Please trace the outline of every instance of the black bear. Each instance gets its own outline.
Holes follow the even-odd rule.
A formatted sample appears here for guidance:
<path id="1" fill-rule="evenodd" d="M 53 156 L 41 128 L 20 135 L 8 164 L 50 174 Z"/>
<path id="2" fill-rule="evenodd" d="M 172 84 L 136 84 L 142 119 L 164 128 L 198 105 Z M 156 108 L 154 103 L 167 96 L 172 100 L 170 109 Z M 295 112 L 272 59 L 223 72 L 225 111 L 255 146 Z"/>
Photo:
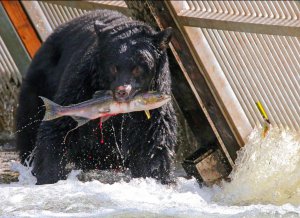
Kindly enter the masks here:
<path id="1" fill-rule="evenodd" d="M 40 122 L 44 115 L 44 109 L 41 101 L 38 96 L 44 96 L 61 105 L 68 105 L 78 103 L 92 98 L 93 94 L 99 90 L 113 90 L 114 98 L 118 101 L 128 101 L 133 92 L 155 90 L 167 94 L 171 94 L 171 81 L 166 48 L 172 33 L 170 27 L 158 33 L 148 25 L 142 22 L 133 20 L 120 13 L 108 10 L 97 10 L 69 22 L 57 28 L 48 38 L 36 54 L 23 81 L 19 98 L 19 105 L 16 118 L 17 136 L 17 146 L 19 150 L 22 163 L 26 161 L 27 156 L 33 151 L 33 173 L 37 179 L 37 184 L 54 183 L 66 177 L 66 164 L 71 161 L 77 168 L 85 170 L 94 169 L 129 169 L 133 177 L 150 177 L 158 179 L 163 183 L 170 183 L 173 167 L 174 151 L 177 123 L 175 113 L 171 102 L 158 109 L 151 111 L 151 118 L 147 119 L 145 113 L 137 112 L 114 116 L 103 123 L 103 130 L 101 136 L 99 124 L 99 120 L 93 120 L 70 133 L 64 143 L 64 137 L 76 124 L 69 116 L 46 122 Z M 105 143 L 100 143 L 102 136 Z"/>

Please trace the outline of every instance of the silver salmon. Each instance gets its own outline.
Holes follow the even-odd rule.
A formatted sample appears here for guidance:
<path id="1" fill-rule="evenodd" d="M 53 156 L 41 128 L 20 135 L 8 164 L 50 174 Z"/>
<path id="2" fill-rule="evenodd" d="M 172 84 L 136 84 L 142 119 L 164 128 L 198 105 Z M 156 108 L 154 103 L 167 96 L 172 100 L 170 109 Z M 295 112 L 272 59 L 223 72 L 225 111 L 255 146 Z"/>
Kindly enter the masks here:
<path id="1" fill-rule="evenodd" d="M 121 102 L 115 101 L 112 94 L 110 94 L 100 97 L 99 95 L 103 93 L 102 91 L 95 93 L 94 98 L 80 103 L 67 106 L 63 106 L 59 105 L 44 97 L 39 96 L 43 100 L 46 110 L 45 115 L 43 121 L 52 120 L 64 116 L 71 116 L 78 123 L 78 127 L 83 125 L 89 121 L 98 118 L 103 118 L 103 121 L 107 120 L 110 117 L 118 114 L 134 112 L 139 111 L 146 111 L 147 117 L 149 115 L 148 111 L 154 109 L 158 108 L 170 101 L 171 97 L 170 95 L 162 94 L 158 92 L 148 92 L 135 95 L 132 99 L 127 102 Z"/>

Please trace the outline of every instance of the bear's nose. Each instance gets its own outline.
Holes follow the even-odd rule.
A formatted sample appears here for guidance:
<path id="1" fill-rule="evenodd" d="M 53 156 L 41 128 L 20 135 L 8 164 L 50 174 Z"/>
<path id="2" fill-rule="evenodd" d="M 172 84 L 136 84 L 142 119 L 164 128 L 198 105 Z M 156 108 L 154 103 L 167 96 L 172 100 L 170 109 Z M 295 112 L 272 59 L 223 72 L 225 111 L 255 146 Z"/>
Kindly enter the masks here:
<path id="1" fill-rule="evenodd" d="M 127 99 L 131 91 L 131 85 L 123 85 L 125 86 L 120 86 L 115 89 L 115 98 L 119 101 L 123 101 Z"/>

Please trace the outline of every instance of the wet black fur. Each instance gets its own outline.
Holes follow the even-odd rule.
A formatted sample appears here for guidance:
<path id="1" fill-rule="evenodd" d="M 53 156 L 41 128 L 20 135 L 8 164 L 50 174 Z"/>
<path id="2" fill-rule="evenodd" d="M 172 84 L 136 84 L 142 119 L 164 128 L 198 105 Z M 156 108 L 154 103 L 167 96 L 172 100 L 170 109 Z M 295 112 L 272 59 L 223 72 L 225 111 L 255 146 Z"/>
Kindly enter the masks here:
<path id="1" fill-rule="evenodd" d="M 100 143 L 99 120 L 92 121 L 69 134 L 65 144 L 63 143 L 63 139 L 67 132 L 77 124 L 71 118 L 65 117 L 45 122 L 36 122 L 25 128 L 22 128 L 34 120 L 42 119 L 44 113 L 41 100 L 37 96 L 44 96 L 61 105 L 69 105 L 90 99 L 96 90 L 109 90 L 130 81 L 126 81 L 128 73 L 135 65 L 141 65 L 144 71 L 138 82 L 132 82 L 134 86 L 146 90 L 151 89 L 171 94 L 171 83 L 167 57 L 164 45 L 169 39 L 163 38 L 170 35 L 163 33 L 158 33 L 146 24 L 132 20 L 119 13 L 105 10 L 99 10 L 74 20 L 58 28 L 46 41 L 34 57 L 22 85 L 20 95 L 16 121 L 17 129 L 22 129 L 17 135 L 17 145 L 20 152 L 22 163 L 36 146 L 34 153 L 33 172 L 37 178 L 37 184 L 54 183 L 66 177 L 65 167 L 67 162 L 74 162 L 77 168 L 85 170 L 92 169 L 119 169 L 130 168 L 133 177 L 153 177 L 165 183 L 169 182 L 172 170 L 174 149 L 176 141 L 176 119 L 171 102 L 161 108 L 151 111 L 152 118 L 148 120 L 143 112 L 139 112 L 116 116 L 103 123 L 104 144 Z M 109 68 L 113 65 L 118 65 L 119 75 L 118 79 L 112 76 Z"/>

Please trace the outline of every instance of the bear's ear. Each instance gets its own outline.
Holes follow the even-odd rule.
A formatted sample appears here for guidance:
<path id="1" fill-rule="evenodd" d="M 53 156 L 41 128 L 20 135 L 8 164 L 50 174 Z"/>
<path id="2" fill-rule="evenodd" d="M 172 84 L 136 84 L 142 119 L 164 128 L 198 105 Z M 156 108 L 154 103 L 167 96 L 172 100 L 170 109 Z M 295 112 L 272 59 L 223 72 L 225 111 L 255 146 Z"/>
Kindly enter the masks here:
<path id="1" fill-rule="evenodd" d="M 98 34 L 96 35 L 100 35 L 103 31 L 103 30 L 107 25 L 102 22 L 98 20 L 96 20 L 94 24 L 94 28 L 96 33 Z"/>
<path id="2" fill-rule="evenodd" d="M 169 27 L 164 30 L 158 33 L 154 36 L 154 41 L 161 50 L 165 50 L 167 48 L 168 44 L 170 41 L 172 36 L 173 30 L 171 27 Z"/>

